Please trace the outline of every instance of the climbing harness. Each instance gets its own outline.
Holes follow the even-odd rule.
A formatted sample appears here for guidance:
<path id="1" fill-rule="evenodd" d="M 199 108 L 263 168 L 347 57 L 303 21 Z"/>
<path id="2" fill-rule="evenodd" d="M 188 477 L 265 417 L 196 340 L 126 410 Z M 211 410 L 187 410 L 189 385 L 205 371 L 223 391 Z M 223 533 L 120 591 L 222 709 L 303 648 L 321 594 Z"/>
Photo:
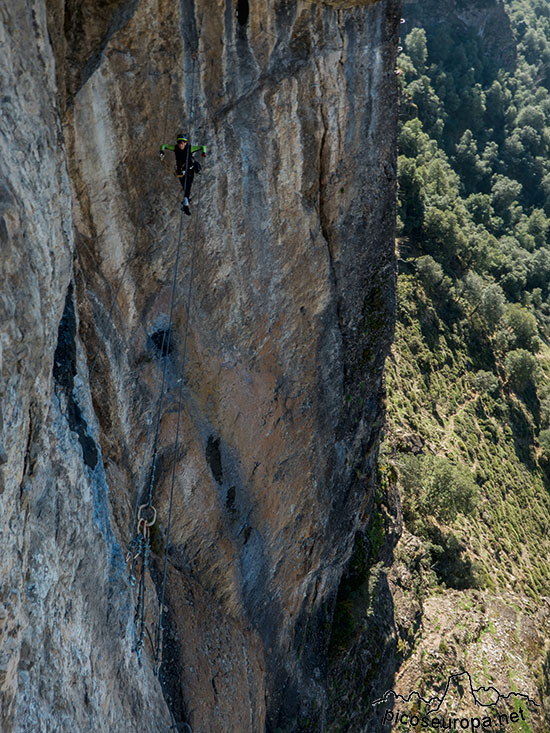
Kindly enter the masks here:
<path id="1" fill-rule="evenodd" d="M 183 176 L 187 174 L 187 170 L 185 174 L 184 173 L 179 174 L 178 175 L 176 167 L 172 168 L 163 155 L 160 159 L 163 164 L 175 177 L 180 178 L 185 177 Z"/>

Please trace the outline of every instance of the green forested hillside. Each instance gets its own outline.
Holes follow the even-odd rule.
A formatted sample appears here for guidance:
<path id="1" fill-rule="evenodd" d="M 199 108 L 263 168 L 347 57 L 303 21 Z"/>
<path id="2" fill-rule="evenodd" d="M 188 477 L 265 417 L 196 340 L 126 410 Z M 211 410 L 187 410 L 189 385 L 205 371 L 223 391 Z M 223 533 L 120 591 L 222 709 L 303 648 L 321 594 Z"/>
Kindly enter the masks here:
<path id="1" fill-rule="evenodd" d="M 406 528 L 422 539 L 428 552 L 425 576 L 432 585 L 456 588 L 507 588 L 535 598 L 550 593 L 550 349 L 547 341 L 550 335 L 550 4 L 545 0 L 506 0 L 518 51 L 515 63 L 505 70 L 488 51 L 480 29 L 440 21 L 429 28 L 404 26 L 403 54 L 399 57 L 401 96 L 398 245 L 400 264 L 397 338 L 388 370 L 388 427 L 381 468 L 391 463 L 397 468 Z"/>
<path id="2" fill-rule="evenodd" d="M 332 631 L 328 730 L 351 733 L 390 729 L 383 725 L 373 699 L 392 689 L 406 702 L 413 690 L 426 698 L 444 691 L 451 672 L 467 669 L 475 685 L 530 694 L 533 701 L 526 719 L 512 724 L 505 730 L 538 733 L 550 730 L 550 6 L 549 0 L 412 0 L 404 3 L 403 48 L 397 70 L 401 90 L 399 139 L 398 312 L 395 341 L 387 364 L 387 422 L 379 462 L 379 483 L 367 528 L 357 535 L 354 554 L 339 589 Z M 403 706 L 407 714 L 423 712 L 422 706 Z M 411 730 L 411 725 L 394 723 L 392 730 Z M 468 709 L 464 698 L 460 698 L 461 711 Z"/>

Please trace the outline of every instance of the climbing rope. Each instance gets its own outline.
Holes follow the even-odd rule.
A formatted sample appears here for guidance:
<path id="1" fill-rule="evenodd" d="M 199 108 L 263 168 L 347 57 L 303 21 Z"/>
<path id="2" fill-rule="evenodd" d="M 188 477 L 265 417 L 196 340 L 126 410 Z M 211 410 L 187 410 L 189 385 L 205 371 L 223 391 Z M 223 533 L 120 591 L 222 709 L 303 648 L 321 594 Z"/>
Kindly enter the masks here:
<path id="1" fill-rule="evenodd" d="M 162 639 L 165 595 L 166 589 L 168 553 L 171 525 L 177 460 L 179 445 L 180 423 L 182 405 L 183 389 L 185 381 L 185 367 L 186 361 L 192 292 L 194 273 L 198 223 L 198 218 L 195 213 L 194 231 L 190 273 L 186 309 L 186 322 L 181 373 L 179 381 L 177 418 L 175 444 L 173 455 L 168 518 L 164 555 L 162 587 L 159 603 L 159 617 L 157 629 L 154 664 L 155 673 L 157 673 L 162 665 L 163 647 Z M 198 201 L 197 208 L 200 209 L 201 186 L 199 182 L 198 187 Z"/>
<path id="2" fill-rule="evenodd" d="M 151 506 L 156 469 L 158 450 L 158 443 L 166 378 L 168 361 L 165 359 L 160 391 L 158 401 L 157 420 L 153 447 L 152 464 L 147 502 L 148 506 Z M 169 351 L 170 345 L 173 315 L 175 299 L 175 294 L 183 228 L 183 212 L 180 217 L 178 241 L 170 301 L 169 324 L 163 335 L 161 354 L 164 353 L 164 344 L 165 338 L 167 336 L 166 353 Z M 193 119 L 194 94 L 195 74 L 195 58 L 193 58 L 190 119 L 191 123 Z M 189 141 L 187 148 L 187 156 L 183 190 L 185 194 L 189 169 L 189 160 L 191 153 L 191 145 Z M 195 223 L 197 218 L 195 213 Z"/>
<path id="3" fill-rule="evenodd" d="M 130 579 L 135 584 L 135 576 L 134 571 L 138 556 L 142 559 L 135 614 L 135 620 L 138 626 L 138 639 L 135 648 L 139 662 L 141 654 L 145 631 L 144 597 L 145 591 L 145 580 L 151 548 L 150 541 L 150 527 L 154 524 L 156 517 L 156 510 L 152 505 L 152 500 L 158 455 L 158 446 L 167 372 L 168 361 L 165 357 L 162 373 L 162 379 L 157 404 L 155 434 L 152 455 L 152 462 L 146 501 L 138 506 L 136 533 L 130 544 L 130 553 L 135 546 L 137 552 L 133 559 L 130 571 Z M 168 326 L 163 337 L 161 348 L 161 355 L 169 351 L 174 309 L 179 262 L 181 250 L 183 226 L 183 212 L 181 212 L 177 246 L 171 289 L 169 319 Z M 142 470 L 145 465 L 147 456 L 147 446 L 146 444 Z M 139 502 L 139 490 L 135 502 Z M 136 513 L 134 509 L 134 518 Z"/>
<path id="4" fill-rule="evenodd" d="M 132 532 L 136 524 L 137 509 L 141 493 L 142 479 L 144 475 L 147 462 L 147 446 L 149 445 L 150 433 L 148 429 L 145 445 L 144 458 L 142 464 L 136 497 L 134 512 L 131 529 Z M 159 354 L 159 358 L 168 353 L 171 333 L 171 320 L 169 327 L 163 331 L 162 341 Z M 178 237 L 177 257 L 179 260 L 179 252 L 180 248 L 183 218 L 180 216 L 180 231 Z M 193 105 L 194 93 L 194 60 L 193 58 L 192 85 L 191 99 Z M 153 470 L 156 470 L 156 453 L 154 448 L 152 462 Z M 158 429 L 160 417 L 157 420 L 157 433 L 155 437 L 155 446 L 158 446 Z M 166 363 L 165 361 L 163 373 L 163 385 L 164 387 L 166 372 Z M 172 317 L 173 305 L 173 298 L 172 296 L 170 306 Z M 163 393 L 162 387 L 159 396 L 159 401 L 161 400 Z M 165 133 L 166 131 L 166 123 L 168 111 L 168 106 L 165 121 Z M 150 481 L 150 493 L 151 495 L 151 487 L 152 483 Z M 162 409 L 158 409 L 159 416 Z M 149 496 L 148 504 L 150 505 L 150 495 Z M 174 286 L 171 292 L 173 296 Z M 163 163 L 167 164 L 163 158 Z M 153 425 L 151 421 L 150 427 Z M 168 337 L 168 342 L 165 341 Z"/>
<path id="5" fill-rule="evenodd" d="M 156 511 L 152 504 L 158 460 L 160 430 L 166 387 L 168 359 L 165 359 L 162 371 L 162 377 L 156 402 L 156 416 L 146 499 L 143 503 L 139 504 L 142 493 L 142 481 L 147 463 L 149 442 L 153 420 L 151 419 L 147 435 L 135 504 L 132 529 L 135 527 L 135 535 L 131 541 L 127 559 L 132 561 L 130 568 L 130 582 L 135 586 L 137 562 L 141 557 L 141 565 L 134 619 L 138 635 L 135 650 L 140 661 L 146 629 L 145 618 L 145 581 L 151 552 L 150 535 L 150 528 L 155 523 Z M 181 374 L 179 386 L 176 439 L 174 454 L 163 573 L 162 589 L 160 596 L 156 641 L 155 645 L 151 644 L 154 654 L 154 672 L 158 675 L 162 662 L 161 647 L 162 629 L 167 573 L 167 555 L 172 518 L 173 500 L 175 480 L 175 468 L 179 443 L 182 396 L 186 355 L 197 235 L 198 218 L 195 212 L 195 223 L 193 239 L 192 258 L 187 308 L 187 316 Z M 168 327 L 164 330 L 160 352 L 161 357 L 169 352 L 172 333 L 177 284 L 183 234 L 183 211 L 181 211 L 170 297 Z M 193 58 L 193 69 L 191 93 L 191 121 L 193 116 L 195 73 L 195 58 Z M 184 181 L 184 195 L 185 195 L 191 150 L 190 142 L 187 148 L 187 157 Z M 199 204 L 200 208 L 200 185 L 199 187 Z"/>
<path id="6" fill-rule="evenodd" d="M 173 714 L 170 708 L 169 709 L 171 717 L 172 723 L 169 730 L 172 731 L 176 731 L 176 733 L 193 733 L 191 726 L 187 723 L 177 723 Z"/>
<path id="7" fill-rule="evenodd" d="M 160 427 L 165 390 L 168 361 L 165 357 L 162 374 L 162 380 L 158 400 L 157 417 L 153 450 L 152 462 L 147 499 L 147 506 L 151 507 L 157 464 Z M 170 299 L 170 305 L 168 326 L 165 332 L 166 340 L 166 346 L 164 351 L 164 336 L 163 339 L 163 345 L 161 353 L 168 353 L 170 349 L 171 336 L 177 279 L 182 240 L 183 226 L 183 211 L 180 215 L 180 221 L 175 261 Z"/>

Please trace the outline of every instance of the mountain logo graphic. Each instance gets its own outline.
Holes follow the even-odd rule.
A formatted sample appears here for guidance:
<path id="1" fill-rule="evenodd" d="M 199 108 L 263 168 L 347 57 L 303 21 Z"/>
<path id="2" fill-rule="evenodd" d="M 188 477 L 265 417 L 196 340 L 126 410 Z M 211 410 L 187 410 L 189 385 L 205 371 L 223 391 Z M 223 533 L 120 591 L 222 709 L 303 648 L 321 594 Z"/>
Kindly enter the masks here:
<path id="1" fill-rule="evenodd" d="M 532 700 L 529 696 L 522 693 L 514 692 L 503 694 L 493 686 L 486 687 L 482 686 L 478 687 L 474 687 L 472 679 L 469 673 L 465 670 L 451 674 L 448 678 L 445 688 L 441 696 L 436 695 L 430 698 L 426 699 L 414 690 L 406 697 L 397 693 L 393 690 L 388 691 L 380 698 L 374 701 L 371 705 L 376 706 L 386 702 L 392 698 L 396 701 L 400 700 L 406 703 L 411 703 L 411 701 L 423 702 L 427 707 L 425 713 L 434 713 L 439 711 L 445 700 L 452 682 L 460 682 L 465 688 L 468 684 L 470 692 L 476 704 L 481 707 L 491 708 L 496 706 L 499 702 L 507 700 L 511 697 L 515 697 L 525 700 L 528 705 L 541 706 L 536 701 Z M 491 702 L 482 702 L 491 697 Z"/>

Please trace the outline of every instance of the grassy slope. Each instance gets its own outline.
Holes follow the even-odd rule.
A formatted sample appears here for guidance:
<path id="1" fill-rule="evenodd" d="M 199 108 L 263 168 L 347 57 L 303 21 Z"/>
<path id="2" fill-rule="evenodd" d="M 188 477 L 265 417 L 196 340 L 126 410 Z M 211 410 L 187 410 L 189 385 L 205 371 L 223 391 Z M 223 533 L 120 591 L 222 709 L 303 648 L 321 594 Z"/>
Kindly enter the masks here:
<path id="1" fill-rule="evenodd" d="M 459 518 L 451 529 L 463 547 L 462 559 L 469 558 L 477 567 L 474 585 L 491 589 L 508 588 L 533 597 L 550 594 L 550 540 L 549 536 L 550 500 L 548 477 L 537 462 L 536 425 L 533 407 L 508 390 L 502 382 L 494 394 L 480 393 L 475 389 L 473 378 L 477 370 L 483 368 L 488 349 L 476 339 L 467 323 L 445 320 L 414 274 L 401 274 L 398 283 L 398 323 L 392 355 L 387 367 L 388 423 L 386 434 L 386 451 L 391 454 L 406 447 L 412 435 L 419 436 L 412 443 L 424 445 L 423 450 L 447 457 L 470 467 L 481 490 L 481 502 L 471 516 Z M 545 373 L 549 372 L 550 350 L 546 345 L 537 357 Z"/>

